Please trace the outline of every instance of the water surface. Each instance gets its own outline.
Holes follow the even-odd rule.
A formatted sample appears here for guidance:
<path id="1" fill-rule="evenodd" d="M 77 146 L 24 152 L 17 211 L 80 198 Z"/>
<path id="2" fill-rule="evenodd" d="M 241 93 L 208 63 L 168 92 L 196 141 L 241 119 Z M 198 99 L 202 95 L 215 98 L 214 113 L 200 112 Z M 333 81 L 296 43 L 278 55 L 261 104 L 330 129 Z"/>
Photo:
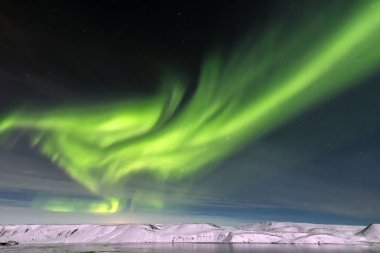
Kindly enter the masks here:
<path id="1" fill-rule="evenodd" d="M 1 247 L 0 252 L 5 253 L 21 253 L 25 252 L 32 253 L 88 253 L 108 252 L 131 253 L 380 253 L 380 246 L 338 246 L 324 245 L 320 246 L 316 245 L 309 246 L 291 245 L 251 245 L 211 244 L 199 244 L 185 243 L 183 244 L 130 244 L 126 245 L 116 244 L 111 245 L 99 244 L 60 245 L 20 245 L 8 247 Z"/>

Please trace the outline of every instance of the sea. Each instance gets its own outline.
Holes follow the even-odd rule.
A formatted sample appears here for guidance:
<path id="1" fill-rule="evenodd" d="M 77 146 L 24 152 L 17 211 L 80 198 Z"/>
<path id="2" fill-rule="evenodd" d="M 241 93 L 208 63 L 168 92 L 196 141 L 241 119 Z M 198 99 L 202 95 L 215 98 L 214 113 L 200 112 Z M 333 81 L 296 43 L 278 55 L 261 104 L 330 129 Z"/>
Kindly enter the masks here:
<path id="1" fill-rule="evenodd" d="M 196 244 L 192 243 L 174 244 L 166 244 L 161 243 L 157 244 L 94 244 L 56 245 L 20 245 L 0 247 L 0 252 L 3 253 L 59 253 L 98 253 L 114 252 L 123 253 L 380 253 L 380 246 L 357 246 L 349 245 L 345 246 L 321 245 L 280 245 L 236 244 L 220 244 L 210 243 Z"/>

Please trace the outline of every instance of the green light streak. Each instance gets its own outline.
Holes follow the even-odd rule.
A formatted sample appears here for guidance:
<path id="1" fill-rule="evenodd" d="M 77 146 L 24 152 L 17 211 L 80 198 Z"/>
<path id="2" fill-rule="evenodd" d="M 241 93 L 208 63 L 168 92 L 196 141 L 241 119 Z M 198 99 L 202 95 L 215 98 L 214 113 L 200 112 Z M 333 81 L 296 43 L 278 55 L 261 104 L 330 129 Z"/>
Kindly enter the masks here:
<path id="1" fill-rule="evenodd" d="M 45 210 L 57 212 L 73 212 L 77 211 L 95 213 L 115 213 L 120 210 L 120 201 L 117 199 L 110 199 L 107 201 L 85 200 L 65 199 L 45 199 L 39 198 L 34 200 L 34 207 L 39 208 L 42 206 Z"/>
<path id="2" fill-rule="evenodd" d="M 33 144 L 38 146 L 43 154 L 49 157 L 72 177 L 93 192 L 105 198 L 106 202 L 97 202 L 61 200 L 40 203 L 45 209 L 55 211 L 83 211 L 101 213 L 111 213 L 120 210 L 120 203 L 123 198 L 123 183 L 127 177 L 137 172 L 150 172 L 160 180 L 184 178 L 218 161 L 313 105 L 356 83 L 378 69 L 380 65 L 380 2 L 368 1 L 346 18 L 340 21 L 341 26 L 330 29 L 320 38 L 315 38 L 315 44 L 303 45 L 303 41 L 311 34 L 307 27 L 297 30 L 298 39 L 290 39 L 271 33 L 260 42 L 239 49 L 226 60 L 216 54 L 210 56 L 205 62 L 201 70 L 198 87 L 194 95 L 181 109 L 178 105 L 182 100 L 185 85 L 175 76 L 168 76 L 163 82 L 165 88 L 152 97 L 130 99 L 125 102 L 89 107 L 77 107 L 56 109 L 41 111 L 19 110 L 10 114 L 0 122 L 0 131 L 6 132 L 13 129 L 24 128 L 33 130 Z M 162 209 L 164 204 L 158 198 L 152 198 L 149 205 Z M 282 45 L 276 45 L 275 41 L 283 41 Z M 138 201 L 134 201 L 132 210 Z"/>

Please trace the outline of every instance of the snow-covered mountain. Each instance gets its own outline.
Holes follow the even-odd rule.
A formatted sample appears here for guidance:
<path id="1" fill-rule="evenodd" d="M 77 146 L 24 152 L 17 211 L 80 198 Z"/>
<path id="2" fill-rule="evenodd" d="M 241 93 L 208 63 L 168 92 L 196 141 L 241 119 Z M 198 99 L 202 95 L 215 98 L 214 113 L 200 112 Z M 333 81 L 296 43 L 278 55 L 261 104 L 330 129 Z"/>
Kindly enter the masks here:
<path id="1" fill-rule="evenodd" d="M 212 224 L 175 224 L 171 225 L 157 224 L 144 224 L 96 225 L 92 224 L 80 225 L 8 225 L 0 226 L 0 242 L 15 241 L 21 244 L 70 243 L 157 243 L 195 242 L 196 243 L 206 242 L 211 243 L 268 243 L 293 244 L 380 244 L 380 224 L 371 224 L 366 227 L 362 226 L 327 225 L 299 223 L 269 222 L 260 223 L 235 227 L 222 227 Z"/>

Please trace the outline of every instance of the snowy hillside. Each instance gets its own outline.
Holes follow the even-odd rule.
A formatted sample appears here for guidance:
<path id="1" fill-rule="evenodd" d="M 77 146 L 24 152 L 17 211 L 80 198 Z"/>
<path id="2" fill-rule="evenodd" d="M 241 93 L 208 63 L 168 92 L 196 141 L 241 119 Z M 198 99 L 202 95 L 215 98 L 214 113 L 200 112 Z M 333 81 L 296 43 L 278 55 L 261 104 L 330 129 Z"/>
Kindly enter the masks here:
<path id="1" fill-rule="evenodd" d="M 180 242 L 194 242 L 198 243 L 202 242 L 217 243 L 255 243 L 308 244 L 380 244 L 380 224 L 372 224 L 366 227 L 360 226 L 324 225 L 297 223 L 266 222 L 232 228 L 228 227 L 221 227 L 211 224 L 176 224 L 172 225 L 152 224 L 91 225 L 10 225 L 0 226 L 0 242 L 15 241 L 21 244 L 66 243 L 144 243 L 163 242 L 167 243 Z"/>

